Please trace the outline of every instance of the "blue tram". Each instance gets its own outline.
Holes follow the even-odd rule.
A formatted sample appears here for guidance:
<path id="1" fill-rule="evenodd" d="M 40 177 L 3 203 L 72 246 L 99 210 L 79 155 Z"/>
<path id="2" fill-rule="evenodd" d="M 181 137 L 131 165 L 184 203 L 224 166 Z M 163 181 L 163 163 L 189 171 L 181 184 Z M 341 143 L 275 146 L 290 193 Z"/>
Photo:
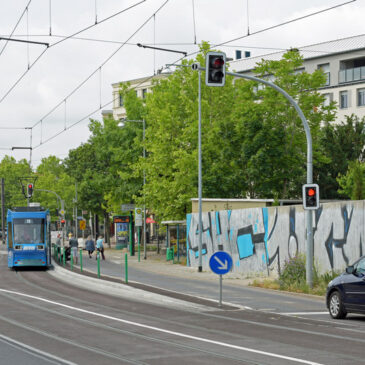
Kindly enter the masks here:
<path id="1" fill-rule="evenodd" d="M 38 266 L 49 267 L 51 264 L 51 250 L 50 227 L 50 212 L 39 206 L 30 206 L 28 207 L 18 207 L 8 210 L 7 219 L 7 237 L 8 259 L 8 268 L 31 266 Z"/>

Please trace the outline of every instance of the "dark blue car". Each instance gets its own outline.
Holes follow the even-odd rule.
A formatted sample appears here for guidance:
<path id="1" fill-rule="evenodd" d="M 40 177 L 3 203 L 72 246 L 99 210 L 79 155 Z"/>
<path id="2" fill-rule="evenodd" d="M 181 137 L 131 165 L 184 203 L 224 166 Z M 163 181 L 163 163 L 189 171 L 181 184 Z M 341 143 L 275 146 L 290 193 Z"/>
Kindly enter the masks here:
<path id="1" fill-rule="evenodd" d="M 327 307 L 332 318 L 337 319 L 341 319 L 346 317 L 347 313 L 360 313 L 365 314 L 365 256 L 363 256 L 351 266 L 347 267 L 345 272 L 334 279 L 328 284 L 326 298 Z"/>

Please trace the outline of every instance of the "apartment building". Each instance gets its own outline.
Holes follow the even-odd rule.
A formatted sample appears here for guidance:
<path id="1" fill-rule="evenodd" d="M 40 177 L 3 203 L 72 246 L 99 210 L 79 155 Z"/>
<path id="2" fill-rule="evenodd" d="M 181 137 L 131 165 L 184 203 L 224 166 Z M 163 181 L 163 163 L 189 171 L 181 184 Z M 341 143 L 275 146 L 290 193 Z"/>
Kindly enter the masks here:
<path id="1" fill-rule="evenodd" d="M 325 104 L 334 101 L 337 103 L 338 111 L 336 120 L 339 122 L 344 120 L 345 115 L 350 115 L 353 113 L 361 118 L 365 116 L 365 35 L 361 35 L 352 37 L 320 43 L 299 48 L 300 53 L 304 56 L 303 69 L 310 74 L 320 67 L 324 71 L 327 77 L 327 81 L 325 86 L 319 90 L 326 98 Z M 256 64 L 263 59 L 270 60 L 280 60 L 285 52 L 285 50 L 256 57 L 251 57 L 235 60 L 230 62 L 230 69 L 234 72 L 251 74 Z"/>
<path id="2" fill-rule="evenodd" d="M 114 119 L 118 120 L 122 119 L 126 117 L 126 112 L 122 95 L 120 93 L 121 87 L 121 83 L 130 82 L 130 88 L 135 90 L 137 96 L 143 99 L 146 98 L 147 94 L 152 91 L 154 81 L 167 77 L 171 73 L 161 73 L 159 74 L 145 77 L 121 82 L 113 83 L 112 86 L 113 103 L 113 107 L 112 111 L 105 111 L 104 114 L 113 114 Z"/>

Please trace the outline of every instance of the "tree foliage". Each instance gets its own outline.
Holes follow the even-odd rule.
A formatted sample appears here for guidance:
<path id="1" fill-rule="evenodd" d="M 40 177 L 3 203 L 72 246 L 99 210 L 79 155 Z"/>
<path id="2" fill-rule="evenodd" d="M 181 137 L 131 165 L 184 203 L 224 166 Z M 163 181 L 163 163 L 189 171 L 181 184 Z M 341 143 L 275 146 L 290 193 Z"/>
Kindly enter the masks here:
<path id="1" fill-rule="evenodd" d="M 77 183 L 78 207 L 108 218 L 109 213 L 121 213 L 121 203 L 134 203 L 146 207 L 160 220 L 182 219 L 191 209 L 191 198 L 198 197 L 198 93 L 199 73 L 188 67 L 194 60 L 186 61 L 167 77 L 154 80 L 153 93 L 148 93 L 145 99 L 139 99 L 128 83 L 120 86 L 127 113 L 127 119 L 122 129 L 114 119 L 90 120 L 90 136 L 87 142 L 70 151 L 64 162 L 53 156 L 43 160 L 36 170 L 37 182 L 36 188 L 53 190 L 65 200 L 67 209 L 71 213 Z M 202 177 L 204 198 L 264 198 L 287 199 L 301 197 L 301 186 L 306 182 L 307 166 L 307 141 L 301 119 L 286 98 L 275 90 L 252 81 L 227 77 L 225 87 L 206 87 L 202 71 Z M 362 152 L 365 140 L 364 122 L 351 115 L 342 125 L 333 125 L 335 105 L 324 106 L 324 98 L 317 90 L 325 84 L 325 77 L 320 69 L 308 75 L 302 68 L 303 60 L 298 51 L 290 50 L 278 61 L 262 60 L 253 72 L 259 77 L 272 80 L 294 98 L 303 112 L 310 126 L 313 149 L 314 182 L 318 182 L 321 188 L 321 198 L 335 198 L 341 194 L 358 199 L 364 195 Z M 9 186 L 21 175 L 32 174 L 25 160 L 18 163 L 8 156 L 0 164 L 0 174 L 7 177 Z M 36 191 L 35 198 L 53 211 L 58 203 L 51 194 Z M 10 204 L 25 200 L 14 184 L 8 191 Z M 195 61 L 203 65 L 210 45 L 203 43 Z M 143 120 L 146 127 L 143 139 Z M 350 165 L 348 161 L 359 161 Z M 147 154 L 143 158 L 143 148 Z"/>
<path id="2" fill-rule="evenodd" d="M 357 166 L 353 161 L 363 162 L 363 149 L 365 142 L 365 120 L 360 120 L 356 115 L 346 116 L 345 122 L 337 124 L 326 123 L 321 130 L 321 135 L 320 140 L 323 151 L 327 159 L 324 163 L 320 163 L 314 166 L 314 172 L 321 189 L 321 197 L 328 199 L 337 199 L 341 197 L 351 198 L 352 192 L 343 186 L 350 183 L 345 181 L 346 175 L 350 176 L 352 169 Z"/>

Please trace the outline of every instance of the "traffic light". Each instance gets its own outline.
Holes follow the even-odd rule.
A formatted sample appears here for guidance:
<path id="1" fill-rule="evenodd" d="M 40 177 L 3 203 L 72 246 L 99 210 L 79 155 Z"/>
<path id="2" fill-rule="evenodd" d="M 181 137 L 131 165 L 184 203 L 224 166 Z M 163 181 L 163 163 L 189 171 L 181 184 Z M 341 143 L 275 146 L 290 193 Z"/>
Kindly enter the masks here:
<path id="1" fill-rule="evenodd" d="M 61 226 L 64 227 L 66 222 L 65 219 L 62 219 L 61 222 Z"/>
<path id="2" fill-rule="evenodd" d="M 303 186 L 303 205 L 304 209 L 309 210 L 315 210 L 319 208 L 319 186 L 316 184 L 306 184 L 304 185 Z"/>
<path id="3" fill-rule="evenodd" d="M 206 77 L 205 81 L 207 86 L 225 86 L 226 62 L 226 57 L 225 53 L 221 52 L 208 52 L 206 56 Z"/>
<path id="4" fill-rule="evenodd" d="M 30 198 L 32 197 L 33 193 L 33 185 L 32 183 L 28 183 L 27 188 L 27 197 Z"/>

